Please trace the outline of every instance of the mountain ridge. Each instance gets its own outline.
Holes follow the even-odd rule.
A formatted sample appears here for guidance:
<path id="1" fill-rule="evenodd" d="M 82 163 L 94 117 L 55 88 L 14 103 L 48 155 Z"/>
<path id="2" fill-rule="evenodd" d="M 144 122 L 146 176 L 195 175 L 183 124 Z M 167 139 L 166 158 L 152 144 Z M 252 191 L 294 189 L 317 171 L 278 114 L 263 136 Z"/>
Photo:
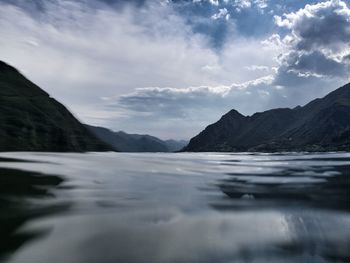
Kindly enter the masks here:
<path id="1" fill-rule="evenodd" d="M 256 113 L 250 116 L 245 116 L 241 114 L 236 110 L 232 110 L 222 116 L 220 120 L 208 126 L 200 133 L 191 139 L 189 144 L 182 151 L 231 151 L 235 152 L 240 151 L 264 151 L 268 152 L 281 151 L 333 151 L 350 149 L 350 139 L 345 135 L 350 134 L 350 82 L 322 98 L 318 98 L 310 102 L 303 107 L 299 106 L 294 108 L 278 108 Z"/>
<path id="2" fill-rule="evenodd" d="M 110 145 L 115 149 L 122 152 L 174 152 L 180 150 L 188 143 L 184 141 L 168 140 L 162 140 L 156 137 L 150 135 L 144 134 L 130 134 L 123 131 L 113 131 L 103 127 L 94 126 L 90 125 L 84 125 L 101 140 L 106 143 Z"/>
<path id="3" fill-rule="evenodd" d="M 15 68 L 0 60 L 0 151 L 28 151 L 75 152 L 98 151 L 108 151 L 113 149 L 99 140 L 78 121 L 61 103 L 50 97 L 48 93 L 29 80 Z"/>

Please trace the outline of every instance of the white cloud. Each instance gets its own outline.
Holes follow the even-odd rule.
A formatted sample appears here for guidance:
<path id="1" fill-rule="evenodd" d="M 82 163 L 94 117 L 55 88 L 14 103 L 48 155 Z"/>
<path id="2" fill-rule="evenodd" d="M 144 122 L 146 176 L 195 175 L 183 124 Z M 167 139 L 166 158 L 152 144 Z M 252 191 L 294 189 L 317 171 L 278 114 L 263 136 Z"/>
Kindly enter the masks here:
<path id="1" fill-rule="evenodd" d="M 242 9 L 249 8 L 253 5 L 252 4 L 251 0 L 235 0 L 234 2 L 234 6 L 239 9 Z"/>
<path id="2" fill-rule="evenodd" d="M 219 6 L 219 0 L 209 0 L 209 1 L 212 5 Z"/>
<path id="3" fill-rule="evenodd" d="M 266 66 L 260 65 L 253 65 L 249 66 L 246 66 L 245 68 L 250 71 L 260 71 L 258 70 L 265 71 L 269 71 L 270 69 L 271 68 Z"/>
<path id="4" fill-rule="evenodd" d="M 259 9 L 264 9 L 268 7 L 268 0 L 234 0 L 233 6 L 235 7 L 237 11 L 241 11 L 241 10 L 250 8 L 254 6 L 255 7 Z"/>
<path id="5" fill-rule="evenodd" d="M 147 132 L 158 135 L 160 131 L 167 130 L 168 135 L 175 138 L 187 138 L 191 137 L 198 132 L 209 123 L 217 120 L 224 113 L 234 108 L 238 108 L 244 113 L 253 113 L 252 108 L 252 104 L 256 105 L 255 109 L 261 110 L 269 106 L 276 101 L 276 97 L 283 100 L 283 90 L 271 89 L 270 85 L 273 80 L 273 76 L 270 76 L 251 81 L 240 84 L 235 84 L 227 86 L 206 86 L 183 88 L 162 88 L 156 87 L 140 88 L 133 92 L 119 97 L 112 97 L 108 99 L 109 107 L 115 109 L 120 112 L 129 112 L 124 118 L 130 126 L 130 129 L 138 130 L 145 129 L 144 122 L 148 122 Z M 178 130 L 178 125 L 181 125 L 181 131 Z"/>
<path id="6" fill-rule="evenodd" d="M 228 20 L 230 18 L 230 14 L 229 14 L 227 9 L 225 8 L 221 8 L 223 9 L 219 9 L 219 12 L 213 15 L 211 18 L 215 20 L 222 18 L 225 18 L 223 19 Z"/>
<path id="7" fill-rule="evenodd" d="M 256 6 L 262 9 L 264 9 L 268 7 L 268 0 L 255 0 L 254 2 Z"/>

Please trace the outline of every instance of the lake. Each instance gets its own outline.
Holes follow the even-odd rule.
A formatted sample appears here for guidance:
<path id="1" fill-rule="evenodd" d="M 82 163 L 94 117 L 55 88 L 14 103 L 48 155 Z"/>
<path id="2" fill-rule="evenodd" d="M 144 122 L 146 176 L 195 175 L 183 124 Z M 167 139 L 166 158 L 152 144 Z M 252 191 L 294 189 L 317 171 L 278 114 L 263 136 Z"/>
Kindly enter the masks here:
<path id="1" fill-rule="evenodd" d="M 350 262 L 350 153 L 333 153 L 311 154 L 305 153 L 271 154 L 238 153 L 233 154 L 209 153 L 148 154 L 104 153 L 70 154 L 44 153 L 0 153 L 0 204 L 1 208 L 0 223 L 0 261 L 14 263 L 59 263 L 174 262 Z"/>

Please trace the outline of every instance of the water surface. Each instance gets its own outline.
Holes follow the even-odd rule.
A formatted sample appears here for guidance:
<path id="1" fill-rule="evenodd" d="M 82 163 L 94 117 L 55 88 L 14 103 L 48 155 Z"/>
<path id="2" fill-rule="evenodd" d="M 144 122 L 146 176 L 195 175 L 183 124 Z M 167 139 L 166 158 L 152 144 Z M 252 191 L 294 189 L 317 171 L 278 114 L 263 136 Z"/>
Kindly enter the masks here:
<path id="1" fill-rule="evenodd" d="M 147 154 L 103 153 L 74 154 L 38 153 L 1 153 L 0 158 L 0 261 L 14 263 L 57 263 L 174 262 L 350 262 L 350 154 L 345 153 L 301 154 L 219 154 L 215 153 Z"/>

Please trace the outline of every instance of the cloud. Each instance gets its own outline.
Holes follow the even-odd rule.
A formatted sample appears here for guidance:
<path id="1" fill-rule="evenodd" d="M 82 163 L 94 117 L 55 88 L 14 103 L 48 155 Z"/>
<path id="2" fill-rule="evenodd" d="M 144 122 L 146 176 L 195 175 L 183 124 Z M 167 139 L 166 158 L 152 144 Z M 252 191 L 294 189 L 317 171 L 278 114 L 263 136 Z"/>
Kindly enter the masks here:
<path id="1" fill-rule="evenodd" d="M 249 8 L 252 6 L 251 0 L 235 0 L 234 2 L 234 6 L 240 9 Z"/>
<path id="2" fill-rule="evenodd" d="M 259 9 L 264 9 L 268 7 L 268 0 L 234 0 L 233 6 L 235 7 L 238 12 L 239 12 L 243 9 L 248 9 L 252 7 L 256 7 Z"/>
<path id="3" fill-rule="evenodd" d="M 181 18 L 175 15 L 169 7 L 149 6 L 144 9 L 131 8 L 117 11 L 110 9 L 93 9 L 83 4 L 70 1 L 50 1 L 45 5 L 46 11 L 37 19 L 26 13 L 21 9 L 11 5 L 2 5 L 0 11 L 0 33 L 8 37 L 0 39 L 0 54 L 1 58 L 18 67 L 31 78 L 46 89 L 54 96 L 69 104 L 86 96 L 93 100 L 98 96 L 105 96 L 125 93 L 136 87 L 155 85 L 165 86 L 172 85 L 176 87 L 180 86 L 199 85 L 206 83 L 215 83 L 210 78 L 203 74 L 202 68 L 217 63 L 217 55 L 207 45 L 207 39 L 199 34 L 194 34 Z"/>
<path id="4" fill-rule="evenodd" d="M 249 66 L 246 66 L 245 68 L 250 71 L 270 71 L 271 69 L 269 67 L 261 65 L 253 65 Z"/>
<path id="5" fill-rule="evenodd" d="M 316 81 L 318 82 L 323 80 L 327 82 L 332 79 L 337 83 L 342 81 L 345 82 L 349 80 L 348 74 L 350 67 L 346 57 L 350 52 L 350 11 L 345 2 L 337 0 L 322 2 L 312 5 L 307 5 L 296 12 L 288 13 L 281 16 L 275 16 L 275 23 L 280 27 L 290 30 L 283 38 L 276 34 L 266 42 L 280 47 L 284 50 L 283 55 L 279 56 L 280 66 L 276 80 L 279 85 L 290 85 L 290 83 L 301 82 L 311 84 Z"/>
<path id="6" fill-rule="evenodd" d="M 314 51 L 306 53 L 293 51 L 289 53 L 286 57 L 282 59 L 282 67 L 286 67 L 287 70 L 300 74 L 307 75 L 312 75 L 320 77 L 328 77 L 345 76 L 347 73 L 348 64 L 342 63 L 328 57 L 320 51 Z"/>
<path id="7" fill-rule="evenodd" d="M 281 89 L 270 86 L 274 80 L 273 75 L 264 77 L 238 84 L 232 84 L 228 86 L 203 86 L 183 88 L 173 88 L 169 87 L 163 88 L 157 87 L 137 88 L 134 92 L 124 95 L 116 97 L 106 98 L 110 107 L 118 107 L 129 110 L 136 112 L 134 113 L 142 112 L 149 116 L 154 115 L 165 115 L 171 118 L 190 118 L 199 116 L 191 116 L 187 114 L 195 109 L 208 112 L 215 111 L 215 107 L 222 115 L 222 107 L 227 106 L 230 110 L 232 105 L 236 105 L 246 113 L 254 113 L 250 105 L 246 104 L 246 100 L 242 100 L 242 96 L 246 96 L 250 97 L 250 103 L 253 100 L 259 101 L 259 97 L 269 95 Z M 260 104 L 258 107 L 264 108 L 264 105 Z M 207 118 L 207 114 L 202 117 Z"/>
<path id="8" fill-rule="evenodd" d="M 253 2 L 257 5 L 256 6 L 262 9 L 264 9 L 268 7 L 268 0 L 256 0 Z"/>
<path id="9" fill-rule="evenodd" d="M 219 9 L 219 12 L 213 15 L 211 18 L 215 20 L 222 18 L 225 18 L 223 19 L 228 20 L 230 18 L 230 14 L 229 14 L 227 9 L 225 8 L 221 9 Z"/>
<path id="10" fill-rule="evenodd" d="M 296 47 L 300 50 L 307 51 L 311 51 L 317 49 L 324 48 L 326 52 L 339 52 L 345 48 L 349 48 L 348 44 L 350 39 L 350 11 L 345 2 L 338 0 L 330 0 L 332 1 L 323 2 L 313 5 L 308 5 L 296 12 L 284 14 L 283 17 L 275 16 L 276 24 L 281 27 L 285 27 L 291 30 L 291 34 L 294 39 Z"/>
<path id="11" fill-rule="evenodd" d="M 211 5 L 219 6 L 219 0 L 209 0 L 209 3 L 213 4 Z"/>
<path id="12" fill-rule="evenodd" d="M 124 117 L 130 125 L 130 129 L 138 129 L 147 122 L 149 131 L 156 135 L 160 131 L 166 130 L 169 135 L 176 138 L 189 138 L 204 128 L 208 123 L 216 121 L 221 115 L 234 107 L 239 109 L 244 113 L 253 113 L 251 105 L 255 104 L 255 109 L 263 109 L 278 101 L 285 100 L 283 91 L 270 86 L 273 79 L 270 75 L 253 81 L 249 81 L 241 84 L 234 84 L 227 86 L 205 86 L 182 88 L 162 88 L 156 87 L 140 88 L 129 94 L 117 97 L 112 97 L 107 99 L 109 107 L 119 112 L 128 112 Z M 179 134 L 178 125 L 182 126 Z M 280 104 L 274 104 L 274 106 L 280 106 Z"/>

